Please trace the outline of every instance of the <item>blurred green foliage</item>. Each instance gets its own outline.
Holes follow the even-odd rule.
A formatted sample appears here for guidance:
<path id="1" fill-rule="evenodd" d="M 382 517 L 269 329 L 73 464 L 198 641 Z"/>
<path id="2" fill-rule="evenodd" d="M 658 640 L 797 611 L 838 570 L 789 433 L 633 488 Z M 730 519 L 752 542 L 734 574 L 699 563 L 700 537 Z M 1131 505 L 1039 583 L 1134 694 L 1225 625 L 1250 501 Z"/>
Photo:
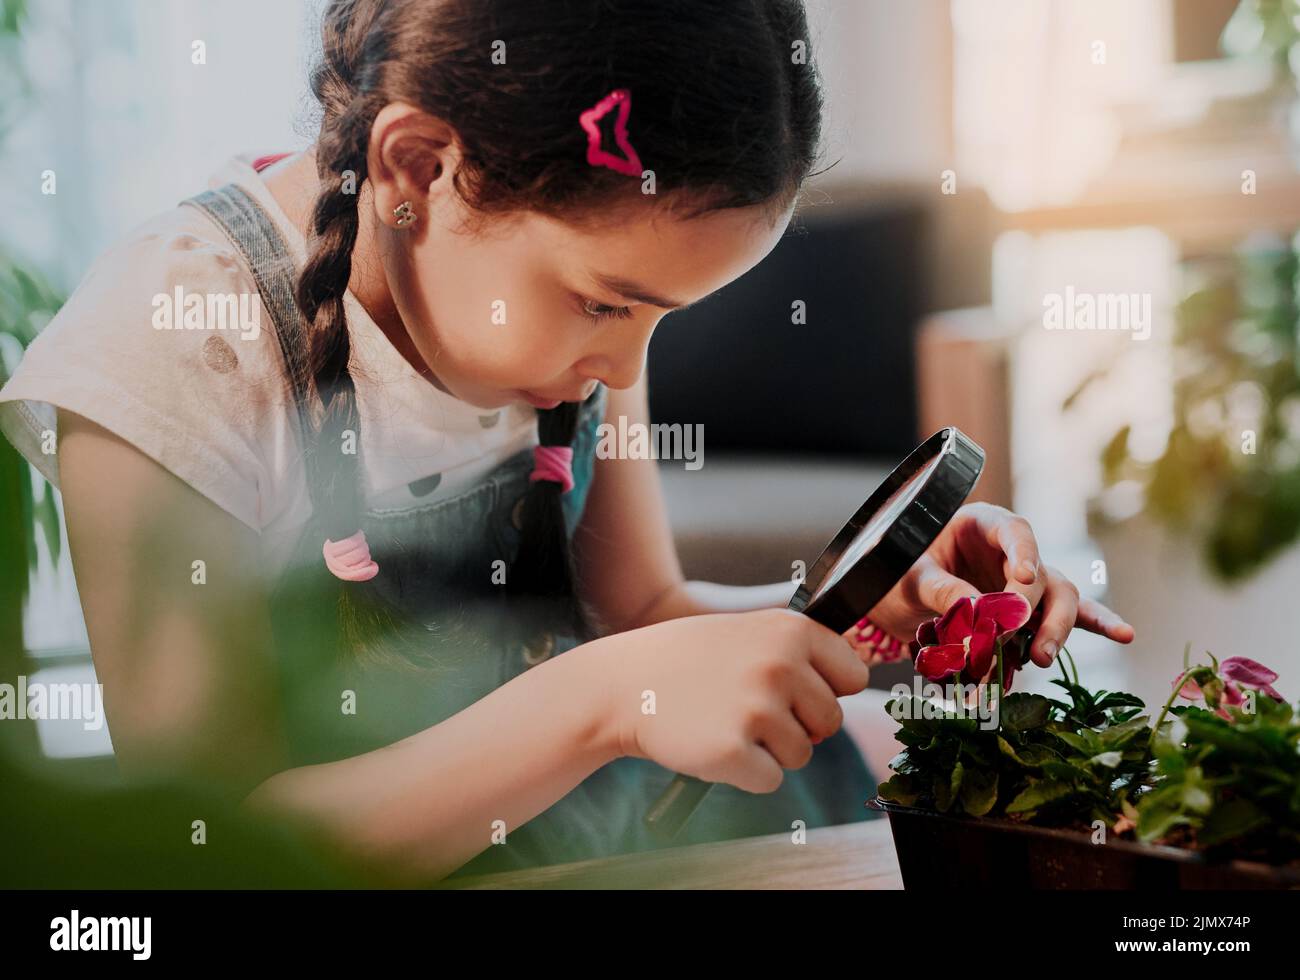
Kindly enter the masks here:
<path id="1" fill-rule="evenodd" d="M 1178 305 L 1174 343 L 1174 420 L 1162 454 L 1153 461 L 1137 460 L 1130 450 L 1131 426 L 1125 425 L 1111 437 L 1101 456 L 1105 486 L 1133 479 L 1143 486 L 1146 511 L 1171 529 L 1200 541 L 1208 566 L 1224 581 L 1247 579 L 1300 537 L 1300 346 L 1297 335 L 1300 313 L 1297 302 L 1300 237 L 1289 247 L 1241 252 L 1228 267 L 1208 276 Z"/>
<path id="2" fill-rule="evenodd" d="M 1274 62 L 1280 75 L 1293 70 L 1290 66 L 1292 48 L 1300 41 L 1300 0 L 1242 0 L 1225 29 L 1220 43 L 1227 54 L 1239 56 L 1263 54 Z"/>
<path id="3" fill-rule="evenodd" d="M 60 539 L 59 517 L 52 486 L 41 480 L 39 493 L 35 492 L 32 468 L 5 439 L 0 439 L 0 644 L 21 643 L 21 618 L 31 574 L 37 563 L 36 535 L 43 534 L 53 559 L 59 557 Z M 25 348 L 62 305 L 64 297 L 40 274 L 7 249 L 0 246 L 0 385 L 7 381 Z M 21 67 L 20 34 L 27 15 L 27 0 L 0 0 L 0 107 L 0 140 L 6 134 L 30 89 Z"/>

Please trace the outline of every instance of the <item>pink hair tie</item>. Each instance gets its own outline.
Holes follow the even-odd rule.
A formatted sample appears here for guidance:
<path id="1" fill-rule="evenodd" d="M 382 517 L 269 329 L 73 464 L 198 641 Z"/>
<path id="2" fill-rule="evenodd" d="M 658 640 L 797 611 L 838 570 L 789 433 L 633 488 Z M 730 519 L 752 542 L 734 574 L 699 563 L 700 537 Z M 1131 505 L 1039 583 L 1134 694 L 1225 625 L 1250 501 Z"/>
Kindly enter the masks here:
<path id="1" fill-rule="evenodd" d="M 627 122 L 630 111 L 631 95 L 627 89 L 617 89 L 612 91 L 593 106 L 580 114 L 579 120 L 588 137 L 587 162 L 593 166 L 604 166 L 629 176 L 640 177 L 642 173 L 642 162 L 628 140 Z M 614 128 L 615 142 L 626 157 L 619 157 L 603 150 L 599 121 L 617 106 L 618 112 Z"/>
<path id="2" fill-rule="evenodd" d="M 369 548 L 363 531 L 359 530 L 352 535 L 337 542 L 326 539 L 323 549 L 323 553 L 327 567 L 332 574 L 344 581 L 365 581 L 374 577 L 379 571 L 378 565 L 372 560 Z"/>
<path id="3" fill-rule="evenodd" d="M 537 445 L 534 449 L 535 466 L 529 477 L 530 481 L 549 480 L 563 484 L 563 492 L 567 492 L 573 488 L 575 484 L 572 472 L 573 449 L 568 446 L 559 446 Z"/>

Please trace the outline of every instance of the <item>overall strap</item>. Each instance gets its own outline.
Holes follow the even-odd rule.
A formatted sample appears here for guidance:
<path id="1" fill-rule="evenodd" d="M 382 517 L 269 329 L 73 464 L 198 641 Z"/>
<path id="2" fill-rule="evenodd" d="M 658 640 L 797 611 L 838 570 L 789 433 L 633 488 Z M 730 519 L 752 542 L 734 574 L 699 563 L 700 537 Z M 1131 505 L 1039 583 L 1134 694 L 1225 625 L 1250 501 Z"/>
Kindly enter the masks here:
<path id="1" fill-rule="evenodd" d="M 290 383 L 299 421 L 302 446 L 308 446 L 313 432 L 308 391 L 305 383 L 306 339 L 302 319 L 294 298 L 294 280 L 296 273 L 292 256 L 276 227 L 263 208 L 243 189 L 233 183 L 199 194 L 180 203 L 200 209 L 217 223 L 234 246 L 239 250 L 253 274 L 264 309 L 270 314 Z"/>

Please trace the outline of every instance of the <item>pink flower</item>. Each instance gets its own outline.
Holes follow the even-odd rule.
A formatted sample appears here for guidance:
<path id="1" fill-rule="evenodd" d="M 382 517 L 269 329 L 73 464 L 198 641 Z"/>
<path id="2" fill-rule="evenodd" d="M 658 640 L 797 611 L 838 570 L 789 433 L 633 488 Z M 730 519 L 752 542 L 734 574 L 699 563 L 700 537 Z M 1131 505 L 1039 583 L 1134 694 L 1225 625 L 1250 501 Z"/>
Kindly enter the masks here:
<path id="1" fill-rule="evenodd" d="M 1013 634 L 1031 620 L 1031 607 L 1023 596 L 1009 591 L 959 598 L 943 616 L 923 623 L 918 629 L 916 639 L 920 647 L 915 660 L 915 667 L 927 680 L 939 681 L 957 674 L 961 683 L 984 683 L 994 666 L 997 641 Z M 1003 687 L 1009 687 L 1010 675 L 1020 666 L 1018 652 L 1009 658 L 1009 647 L 1004 649 Z"/>
<path id="2" fill-rule="evenodd" d="M 1283 701 L 1284 697 L 1270 685 L 1279 678 L 1277 673 L 1259 663 L 1244 657 L 1230 657 L 1220 663 L 1220 673 L 1229 683 L 1262 691 L 1274 700 Z"/>
<path id="3" fill-rule="evenodd" d="M 1187 677 L 1178 694 L 1188 700 L 1205 700 L 1207 705 L 1226 720 L 1232 721 L 1232 716 L 1226 708 L 1239 706 L 1246 700 L 1242 688 L 1259 691 L 1278 701 L 1286 700 L 1271 686 L 1278 678 L 1277 673 L 1257 662 L 1244 657 L 1230 657 L 1220 663 L 1217 675 L 1208 667 L 1196 668 L 1196 675 L 1203 678 L 1203 684 L 1191 675 Z"/>

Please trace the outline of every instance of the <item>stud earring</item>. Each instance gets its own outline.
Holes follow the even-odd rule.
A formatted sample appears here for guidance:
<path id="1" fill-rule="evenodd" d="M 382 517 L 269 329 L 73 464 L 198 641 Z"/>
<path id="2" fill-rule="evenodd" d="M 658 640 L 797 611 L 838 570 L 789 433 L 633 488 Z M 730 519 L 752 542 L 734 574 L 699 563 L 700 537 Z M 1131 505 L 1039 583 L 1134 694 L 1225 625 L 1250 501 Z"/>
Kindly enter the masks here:
<path id="1" fill-rule="evenodd" d="M 393 213 L 396 218 L 396 227 L 401 228 L 406 227 L 415 221 L 417 217 L 409 201 L 403 201 L 400 205 L 393 209 Z"/>

